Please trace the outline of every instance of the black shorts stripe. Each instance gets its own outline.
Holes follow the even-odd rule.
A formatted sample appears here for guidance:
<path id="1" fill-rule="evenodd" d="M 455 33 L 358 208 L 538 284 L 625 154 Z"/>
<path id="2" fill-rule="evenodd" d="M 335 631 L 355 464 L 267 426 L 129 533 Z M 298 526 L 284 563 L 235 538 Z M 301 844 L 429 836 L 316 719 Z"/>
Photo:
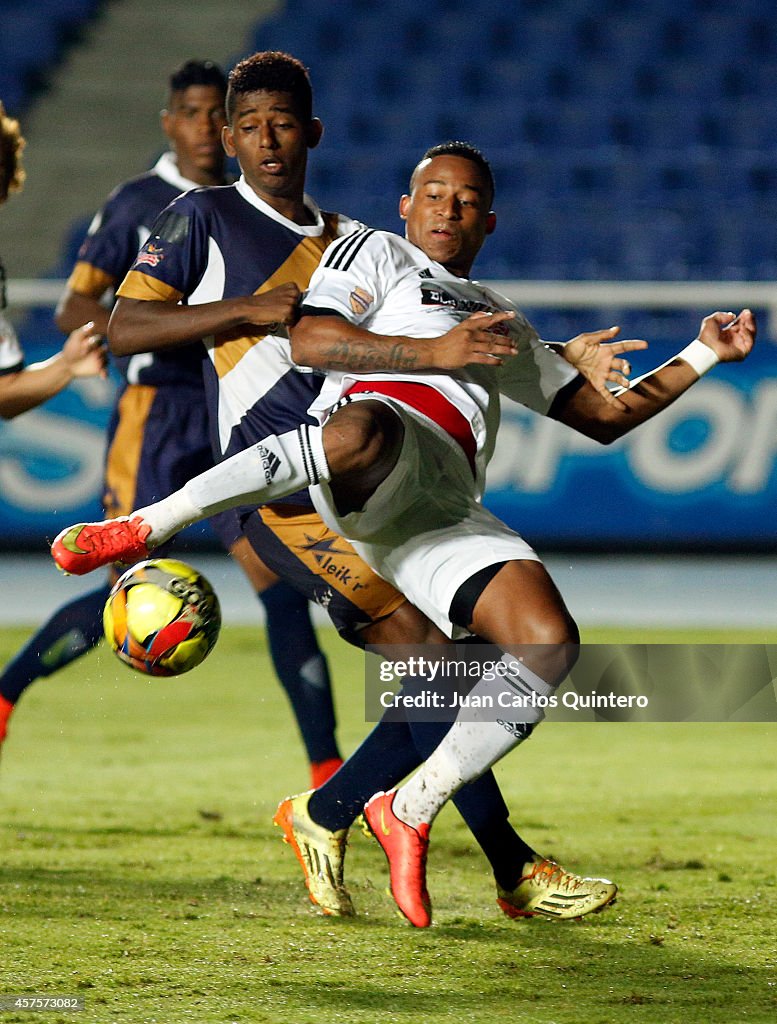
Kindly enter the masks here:
<path id="1" fill-rule="evenodd" d="M 476 602 L 493 578 L 507 562 L 501 561 L 485 567 L 478 571 L 458 588 L 452 600 L 448 615 L 450 620 L 455 624 L 465 629 L 471 629 Z"/>

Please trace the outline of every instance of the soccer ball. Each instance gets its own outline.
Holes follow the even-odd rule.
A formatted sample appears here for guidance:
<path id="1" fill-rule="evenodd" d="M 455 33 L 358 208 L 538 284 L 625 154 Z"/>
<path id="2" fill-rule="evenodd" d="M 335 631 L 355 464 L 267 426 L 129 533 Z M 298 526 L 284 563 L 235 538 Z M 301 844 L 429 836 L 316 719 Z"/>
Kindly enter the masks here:
<path id="1" fill-rule="evenodd" d="M 139 562 L 124 573 L 115 583 L 106 602 L 103 615 L 104 632 L 108 643 L 121 661 L 134 669 L 152 676 L 172 676 L 184 673 L 198 666 L 213 648 L 219 635 L 221 620 L 219 601 L 208 580 L 190 565 L 174 559 L 158 558 Z"/>

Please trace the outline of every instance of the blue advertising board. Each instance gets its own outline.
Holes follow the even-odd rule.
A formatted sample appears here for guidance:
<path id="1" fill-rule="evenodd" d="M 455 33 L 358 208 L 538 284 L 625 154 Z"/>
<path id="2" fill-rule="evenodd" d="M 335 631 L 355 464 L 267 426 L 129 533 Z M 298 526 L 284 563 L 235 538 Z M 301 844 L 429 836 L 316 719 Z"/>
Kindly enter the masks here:
<path id="1" fill-rule="evenodd" d="M 7 422 L 0 422 L 0 541 L 5 548 L 41 547 L 69 522 L 102 517 L 102 486 L 106 427 L 114 392 L 113 382 L 96 379 L 78 380 L 44 405 Z"/>
<path id="2" fill-rule="evenodd" d="M 601 446 L 556 423 L 506 402 L 498 445 L 490 470 L 486 504 L 542 551 L 558 547 L 694 548 L 767 549 L 777 544 L 777 346 L 767 340 L 759 344 L 745 364 L 718 367 L 658 417 L 609 447 Z M 100 517 L 104 431 L 113 398 L 111 382 L 79 381 L 41 408 L 0 425 L 0 543 L 7 548 L 40 548 L 66 523 Z M 646 353 L 644 370 L 668 357 L 676 349 Z"/>
<path id="3" fill-rule="evenodd" d="M 43 405 L 9 421 L 0 421 L 0 549 L 45 551 L 53 537 L 66 525 L 81 521 L 100 520 L 103 516 L 103 476 L 107 426 L 115 398 L 117 379 L 91 378 L 77 380 Z M 61 344 L 62 338 L 54 332 L 45 343 L 21 336 L 28 365 L 51 356 Z M 207 522 L 189 527 L 184 538 L 190 548 L 218 548 L 218 541 Z"/>
<path id="4" fill-rule="evenodd" d="M 767 341 L 757 346 L 746 363 L 717 367 L 664 412 L 608 447 L 600 445 L 553 421 L 535 416 L 520 407 L 506 403 L 496 453 L 491 464 L 486 502 L 493 512 L 537 546 L 546 550 L 555 546 L 660 548 L 768 548 L 777 545 L 777 474 L 774 467 L 777 448 L 777 346 Z M 669 357 L 676 348 L 657 357 L 654 349 L 644 370 Z"/>

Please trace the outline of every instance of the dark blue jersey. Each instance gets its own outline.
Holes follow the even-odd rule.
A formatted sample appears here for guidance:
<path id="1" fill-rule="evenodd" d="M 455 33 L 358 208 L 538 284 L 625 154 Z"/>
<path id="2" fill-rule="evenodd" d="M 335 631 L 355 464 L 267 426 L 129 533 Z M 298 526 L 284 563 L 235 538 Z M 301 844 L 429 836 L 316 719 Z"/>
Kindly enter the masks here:
<path id="1" fill-rule="evenodd" d="M 87 236 L 79 250 L 76 264 L 67 284 L 73 292 L 98 299 L 121 283 L 148 237 L 151 227 L 159 214 L 174 198 L 197 185 L 179 175 L 172 153 L 162 155 L 152 170 L 130 180 L 116 188 L 91 223 Z M 202 349 L 198 344 L 162 352 L 115 358 L 115 365 L 128 383 L 160 386 L 181 384 L 202 387 Z"/>
<path id="2" fill-rule="evenodd" d="M 289 281 L 304 290 L 330 240 L 355 229 L 356 223 L 338 214 L 322 213 L 309 197 L 304 199 L 315 223 L 300 226 L 274 211 L 241 179 L 236 185 L 196 189 L 176 199 L 162 214 L 117 294 L 134 299 L 196 304 L 265 292 Z M 320 388 L 321 376 L 298 368 L 291 361 L 288 338 L 280 335 L 266 335 L 257 327 L 242 325 L 235 330 L 203 339 L 207 355 L 205 366 L 206 394 L 214 442 L 218 455 L 228 455 L 252 445 L 269 434 L 280 433 L 309 420 L 307 410 Z"/>

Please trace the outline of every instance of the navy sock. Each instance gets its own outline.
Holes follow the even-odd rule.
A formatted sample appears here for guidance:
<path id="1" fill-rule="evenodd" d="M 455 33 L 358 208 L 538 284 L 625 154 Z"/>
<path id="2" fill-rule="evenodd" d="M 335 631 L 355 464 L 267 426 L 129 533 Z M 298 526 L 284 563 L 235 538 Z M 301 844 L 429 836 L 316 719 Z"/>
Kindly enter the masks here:
<path id="1" fill-rule="evenodd" d="M 392 722 L 380 721 L 335 775 L 311 796 L 308 809 L 314 821 L 332 831 L 349 827 L 375 792 L 390 788 L 414 770 L 429 755 L 449 729 L 449 723 Z M 524 862 L 531 859 L 534 852 L 513 829 L 508 820 L 509 811 L 491 771 L 463 788 L 453 797 L 456 807 L 489 861 L 498 884 L 509 891 L 516 887 Z"/>
<path id="2" fill-rule="evenodd" d="M 311 795 L 308 808 L 313 820 L 324 827 L 333 831 L 349 827 L 362 811 L 365 803 L 378 791 L 391 788 L 419 765 L 421 759 L 413 744 L 408 725 L 405 721 L 390 722 L 381 720 L 333 777 Z"/>
<path id="3" fill-rule="evenodd" d="M 49 676 L 78 658 L 96 646 L 103 636 L 102 611 L 111 586 L 107 583 L 101 587 L 77 598 L 58 608 L 5 667 L 0 676 L 0 694 L 8 701 L 15 704 L 26 688 L 38 678 Z"/>
<path id="4" fill-rule="evenodd" d="M 281 580 L 258 595 L 265 609 L 268 643 L 275 670 L 291 704 L 310 762 L 317 762 L 340 756 L 335 736 L 336 723 L 328 665 L 320 649 L 311 619 L 308 600 L 300 593 Z"/>

